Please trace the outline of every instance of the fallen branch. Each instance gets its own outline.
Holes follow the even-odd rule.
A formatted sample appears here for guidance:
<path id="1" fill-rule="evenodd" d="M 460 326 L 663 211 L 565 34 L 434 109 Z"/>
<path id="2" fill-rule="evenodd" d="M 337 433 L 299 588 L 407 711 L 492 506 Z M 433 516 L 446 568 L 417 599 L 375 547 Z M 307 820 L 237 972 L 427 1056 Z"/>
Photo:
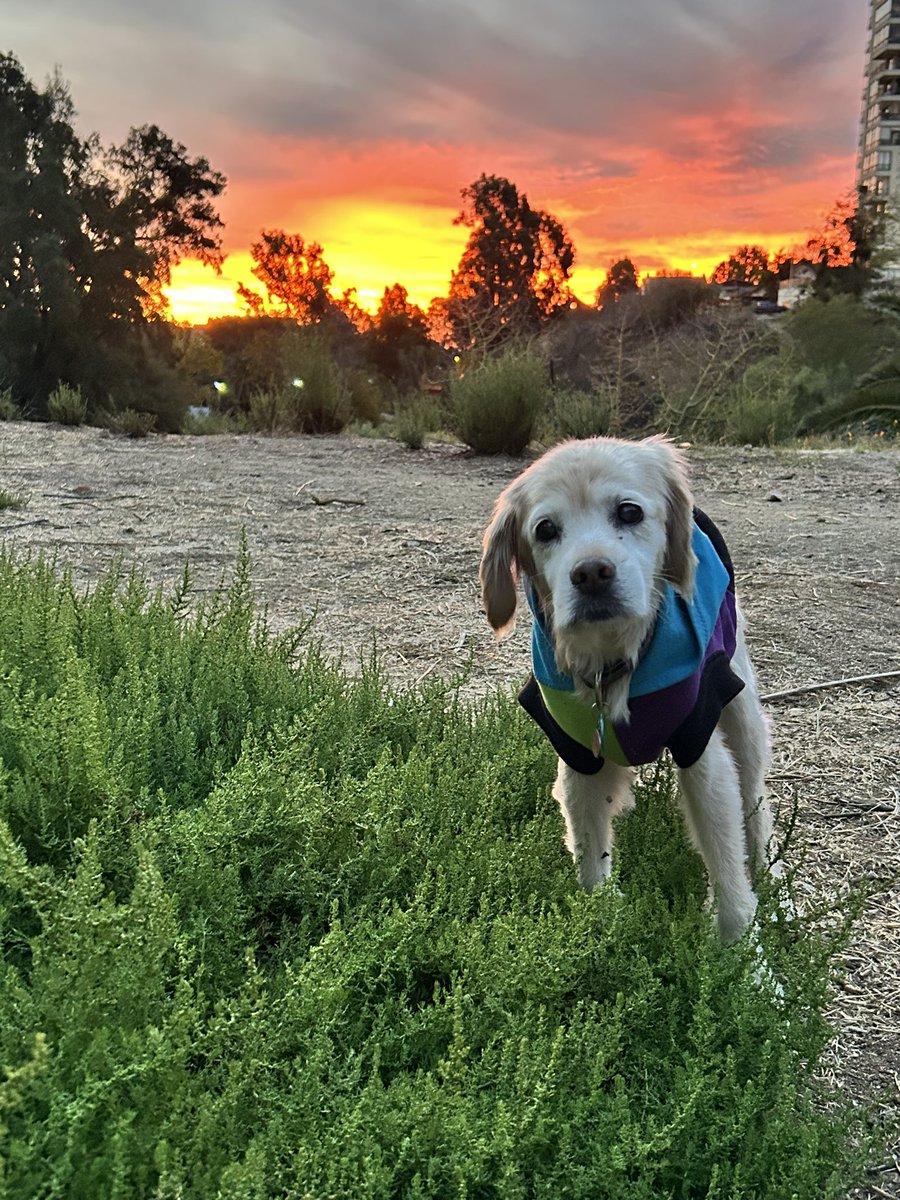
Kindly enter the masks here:
<path id="1" fill-rule="evenodd" d="M 840 678 L 802 686 L 777 692 L 769 693 L 761 696 L 761 701 L 768 702 L 811 692 L 870 682 L 900 679 L 900 669 L 887 672 L 853 677 Z"/>
<path id="2" fill-rule="evenodd" d="M 361 506 L 367 504 L 364 499 L 332 497 L 320 497 L 309 491 L 308 494 L 315 504 L 321 506 L 333 504 L 340 504 L 354 506 Z"/>
<path id="3" fill-rule="evenodd" d="M 4 533 L 17 530 L 26 526 L 32 526 L 49 525 L 51 521 L 47 518 L 41 518 L 33 520 L 16 522 L 12 524 L 0 526 L 0 532 Z"/>

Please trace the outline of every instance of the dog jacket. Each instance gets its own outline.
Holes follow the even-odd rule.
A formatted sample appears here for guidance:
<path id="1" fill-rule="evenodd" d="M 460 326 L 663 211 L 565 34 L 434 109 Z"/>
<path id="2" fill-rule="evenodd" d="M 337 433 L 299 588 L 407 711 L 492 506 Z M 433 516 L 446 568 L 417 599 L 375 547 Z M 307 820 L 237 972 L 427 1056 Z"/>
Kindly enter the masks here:
<path id="1" fill-rule="evenodd" d="M 558 669 L 553 648 L 551 627 L 533 585 L 526 589 L 533 615 L 532 640 L 532 674 L 519 695 L 520 704 L 544 731 L 559 756 L 578 773 L 596 774 L 607 758 L 624 766 L 654 762 L 666 746 L 679 767 L 690 767 L 704 752 L 723 708 L 746 686 L 730 667 L 736 644 L 736 617 L 733 568 L 722 534 L 705 514 L 695 508 L 692 546 L 698 562 L 692 601 L 686 602 L 670 584 L 666 584 L 655 624 L 631 675 L 628 697 L 629 719 L 615 722 L 605 721 L 600 711 L 577 695 L 573 679 Z"/>

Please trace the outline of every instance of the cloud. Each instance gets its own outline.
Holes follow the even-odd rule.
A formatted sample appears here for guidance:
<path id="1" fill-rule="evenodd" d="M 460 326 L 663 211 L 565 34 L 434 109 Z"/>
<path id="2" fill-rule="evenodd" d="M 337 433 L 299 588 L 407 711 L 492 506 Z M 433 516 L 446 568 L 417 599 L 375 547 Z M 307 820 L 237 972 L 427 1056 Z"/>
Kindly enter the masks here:
<path id="1" fill-rule="evenodd" d="M 757 0 L 751 5 L 708 0 L 487 0 L 259 0 L 252 6 L 233 0 L 158 0 L 152 5 L 121 4 L 120 0 L 0 0 L 0 26 L 31 77 L 39 81 L 58 62 L 70 83 L 83 133 L 97 129 L 104 141 L 120 141 L 130 126 L 154 121 L 230 178 L 222 210 L 231 246 L 245 249 L 263 226 L 290 228 L 324 241 L 339 209 L 341 254 L 352 257 L 350 212 L 374 236 L 361 217 L 365 203 L 399 215 L 415 204 L 444 217 L 458 208 L 460 189 L 483 172 L 508 175 L 536 204 L 561 216 L 574 236 L 582 264 L 598 270 L 612 247 L 654 246 L 653 255 L 707 244 L 711 237 L 776 238 L 801 228 L 852 184 L 868 4 L 863 0 Z"/>
<path id="2" fill-rule="evenodd" d="M 718 0 L 634 0 L 626 6 L 594 0 L 485 0 L 477 5 L 461 2 L 439 6 L 416 0 L 383 0 L 371 5 L 355 0 L 313 0 L 301 6 L 284 0 L 276 10 L 313 58 L 301 58 L 289 75 L 267 75 L 266 88 L 275 87 L 278 130 L 299 136 L 337 134 L 354 139 L 406 137 L 425 126 L 442 142 L 471 137 L 472 127 L 459 116 L 478 114 L 484 136 L 533 138 L 543 134 L 658 143 L 664 140 L 668 113 L 729 112 L 736 99 L 766 107 L 801 104 L 823 130 L 846 102 L 846 93 L 833 99 L 826 81 L 831 67 L 847 68 L 849 46 L 860 54 L 864 32 L 864 13 L 853 14 L 844 0 L 760 0 L 752 6 L 725 6 Z M 322 92 L 323 72 L 334 82 L 331 91 Z M 850 120 L 856 119 L 854 94 Z M 816 104 L 802 102 L 807 93 Z"/>

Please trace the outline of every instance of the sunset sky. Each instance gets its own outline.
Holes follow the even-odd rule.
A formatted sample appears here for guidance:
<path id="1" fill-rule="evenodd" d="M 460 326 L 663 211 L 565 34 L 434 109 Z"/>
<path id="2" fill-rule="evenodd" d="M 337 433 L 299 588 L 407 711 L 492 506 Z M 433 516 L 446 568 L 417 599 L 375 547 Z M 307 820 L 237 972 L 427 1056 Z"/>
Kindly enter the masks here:
<path id="1" fill-rule="evenodd" d="M 322 243 L 338 292 L 356 285 L 362 303 L 373 308 L 385 287 L 400 281 L 418 304 L 445 293 L 467 233 L 454 224 L 462 188 L 484 172 L 509 177 L 534 205 L 560 218 L 577 246 L 574 291 L 589 302 L 612 260 L 629 255 L 641 274 L 674 267 L 706 274 L 741 243 L 760 243 L 773 252 L 802 243 L 833 203 L 853 187 L 868 8 L 866 0 L 380 0 L 158 0 L 0 0 L 0 50 L 13 52 L 37 85 L 58 65 L 71 88 L 78 132 L 121 143 L 130 127 L 153 122 L 229 179 L 220 207 L 228 256 L 222 276 L 191 263 L 177 269 L 171 293 L 174 316 L 188 321 L 239 310 L 232 292 L 237 281 L 253 284 L 249 247 L 263 228 L 279 228 Z"/>

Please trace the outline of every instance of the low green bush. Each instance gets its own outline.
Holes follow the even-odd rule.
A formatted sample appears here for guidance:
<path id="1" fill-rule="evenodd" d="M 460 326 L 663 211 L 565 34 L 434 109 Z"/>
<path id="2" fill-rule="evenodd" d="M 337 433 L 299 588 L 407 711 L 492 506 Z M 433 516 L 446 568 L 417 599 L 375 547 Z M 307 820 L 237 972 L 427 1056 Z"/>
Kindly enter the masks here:
<path id="1" fill-rule="evenodd" d="M 607 397 L 600 393 L 590 393 L 577 390 L 558 390 L 553 393 L 537 428 L 540 439 L 547 444 L 569 438 L 586 438 L 605 435 L 610 432 L 610 409 Z"/>
<path id="2" fill-rule="evenodd" d="M 344 369 L 343 374 L 352 420 L 359 422 L 367 422 L 375 426 L 379 424 L 385 411 L 389 410 L 394 401 L 395 387 L 372 371 L 357 367 Z"/>
<path id="3" fill-rule="evenodd" d="M 27 502 L 22 494 L 16 493 L 12 493 L 5 489 L 0 489 L 0 510 L 7 509 L 18 509 L 24 507 Z"/>
<path id="4" fill-rule="evenodd" d="M 189 410 L 183 418 L 180 433 L 193 436 L 212 436 L 245 433 L 252 427 L 249 416 L 241 411 L 225 412 L 213 410 L 207 413 L 197 413 Z"/>
<path id="5" fill-rule="evenodd" d="M 272 390 L 258 389 L 251 394 L 247 419 L 248 426 L 253 431 L 270 433 L 286 428 L 285 401 L 283 394 L 280 390 Z"/>
<path id="6" fill-rule="evenodd" d="M 772 445 L 793 435 L 797 431 L 798 419 L 796 413 L 797 390 L 796 385 L 797 369 L 777 356 L 770 356 L 750 365 L 736 384 L 723 405 L 725 441 L 733 444 Z"/>
<path id="7" fill-rule="evenodd" d="M 787 920 L 764 888 L 762 934 L 769 966 L 782 982 L 783 998 L 762 980 L 752 945 L 721 947 L 710 929 L 702 871 L 674 815 L 668 771 L 649 771 L 621 836 L 617 884 L 589 897 L 577 889 L 549 789 L 554 765 L 545 743 L 505 694 L 467 706 L 445 682 L 403 692 L 388 686 L 374 657 L 352 675 L 325 658 L 305 631 L 274 639 L 254 611 L 248 560 L 243 549 L 230 590 L 195 603 L 188 573 L 172 596 L 150 592 L 140 576 L 114 570 L 86 595 L 43 562 L 0 557 L 0 1036 L 3 1193 L 11 1197 L 224 1198 L 628 1197 L 632 1200 L 828 1200 L 857 1180 L 866 1142 L 859 1122 L 815 1070 L 830 1034 L 823 1017 L 829 962 L 845 941 L 845 918 Z"/>
<path id="8" fill-rule="evenodd" d="M 313 330 L 298 330 L 283 348 L 284 363 L 289 380 L 280 394 L 282 419 L 288 429 L 298 432 L 314 434 L 339 433 L 353 417 L 351 393 L 341 370 L 334 361 L 328 341 Z"/>
<path id="9" fill-rule="evenodd" d="M 479 454 L 521 454 L 533 437 L 538 419 L 546 403 L 548 391 L 547 368 L 543 358 L 531 351 L 511 348 L 472 367 L 461 377 L 453 379 L 450 386 L 450 417 L 454 431 L 465 444 Z"/>
<path id="10" fill-rule="evenodd" d="M 23 414 L 21 409 L 15 400 L 11 389 L 7 388 L 0 388 L 0 421 L 17 421 L 23 419 Z"/>
<path id="11" fill-rule="evenodd" d="M 126 408 L 108 417 L 106 424 L 112 432 L 135 439 L 146 438 L 156 425 L 156 414 L 148 412 Z"/>
<path id="12" fill-rule="evenodd" d="M 395 411 L 392 430 L 396 437 L 411 449 L 422 449 L 427 434 L 436 432 L 441 426 L 441 415 L 439 407 L 431 397 L 420 393 L 409 395 L 398 402 Z"/>
<path id="13" fill-rule="evenodd" d="M 47 401 L 48 413 L 50 420 L 69 426 L 79 426 L 85 423 L 87 412 L 87 400 L 82 394 L 80 387 L 73 387 L 64 382 L 60 382 L 50 394 Z"/>

